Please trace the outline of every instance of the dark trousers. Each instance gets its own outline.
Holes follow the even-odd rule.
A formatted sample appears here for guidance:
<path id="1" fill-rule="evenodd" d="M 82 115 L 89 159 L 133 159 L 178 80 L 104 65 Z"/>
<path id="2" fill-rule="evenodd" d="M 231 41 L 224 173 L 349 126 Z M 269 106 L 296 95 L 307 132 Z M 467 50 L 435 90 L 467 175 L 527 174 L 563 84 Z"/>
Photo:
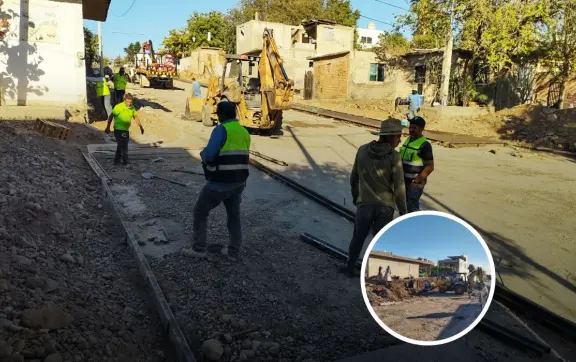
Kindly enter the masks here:
<path id="1" fill-rule="evenodd" d="M 420 199 L 423 193 L 424 185 L 419 185 L 414 187 L 410 190 L 411 181 L 406 181 L 406 191 L 407 211 L 410 213 L 415 212 L 420 210 Z"/>
<path id="2" fill-rule="evenodd" d="M 193 249 L 198 252 L 202 252 L 206 251 L 207 245 L 207 234 L 208 218 L 210 211 L 217 207 L 220 203 L 224 204 L 227 215 L 227 226 L 229 234 L 229 240 L 228 253 L 232 256 L 238 256 L 242 242 L 241 222 L 240 215 L 240 206 L 242 197 L 242 193 L 246 186 L 241 186 L 235 189 L 228 191 L 215 191 L 205 186 L 201 191 L 194 207 L 193 234 Z"/>
<path id="3" fill-rule="evenodd" d="M 114 160 L 115 163 L 119 163 L 121 159 L 124 164 L 128 164 L 128 151 L 129 135 L 129 131 L 114 130 L 114 135 L 117 143 L 117 147 Z"/>
<path id="4" fill-rule="evenodd" d="M 353 236 L 349 248 L 347 267 L 351 270 L 355 269 L 355 264 L 362 250 L 365 241 L 371 230 L 374 236 L 387 224 L 393 220 L 394 208 L 389 206 L 376 204 L 365 204 L 357 207 Z"/>
<path id="5" fill-rule="evenodd" d="M 120 103 L 123 102 L 123 98 L 125 94 L 125 90 L 116 90 L 114 91 L 115 95 L 115 105 Z"/>

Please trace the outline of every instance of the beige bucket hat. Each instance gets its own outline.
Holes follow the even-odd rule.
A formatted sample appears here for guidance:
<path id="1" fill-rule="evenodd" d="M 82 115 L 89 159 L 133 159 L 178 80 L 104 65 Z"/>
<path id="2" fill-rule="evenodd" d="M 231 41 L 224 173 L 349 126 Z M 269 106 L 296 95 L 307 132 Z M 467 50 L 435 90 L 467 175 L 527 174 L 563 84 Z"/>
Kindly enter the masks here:
<path id="1" fill-rule="evenodd" d="M 402 121 L 398 119 L 390 118 L 387 119 L 381 122 L 380 130 L 378 131 L 371 131 L 372 134 L 375 135 L 381 136 L 386 135 L 402 135 Z"/>

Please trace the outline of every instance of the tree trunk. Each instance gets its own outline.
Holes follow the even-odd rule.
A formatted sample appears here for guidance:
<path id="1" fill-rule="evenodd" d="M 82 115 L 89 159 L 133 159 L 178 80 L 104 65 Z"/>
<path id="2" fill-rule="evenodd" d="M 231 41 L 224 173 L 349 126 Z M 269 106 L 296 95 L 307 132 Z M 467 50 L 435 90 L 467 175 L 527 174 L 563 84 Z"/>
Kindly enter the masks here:
<path id="1" fill-rule="evenodd" d="M 565 100 L 566 96 L 566 79 L 564 78 L 563 77 L 560 81 L 560 85 L 559 100 L 558 109 L 563 109 L 564 107 Z"/>

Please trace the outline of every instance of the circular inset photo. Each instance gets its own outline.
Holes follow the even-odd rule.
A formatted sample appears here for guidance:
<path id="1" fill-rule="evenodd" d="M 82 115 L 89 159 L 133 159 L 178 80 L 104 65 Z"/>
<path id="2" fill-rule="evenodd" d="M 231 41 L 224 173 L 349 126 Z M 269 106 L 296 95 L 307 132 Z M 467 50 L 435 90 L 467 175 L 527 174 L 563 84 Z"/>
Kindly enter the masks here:
<path id="1" fill-rule="evenodd" d="M 413 344 L 427 346 L 439 345 L 451 342 L 465 335 L 479 323 L 486 313 L 493 298 L 495 286 L 495 266 L 490 251 L 479 233 L 464 221 L 450 214 L 434 211 L 421 211 L 401 216 L 385 226 L 372 240 L 363 259 L 361 274 L 362 289 L 364 300 L 372 316 L 383 329 L 402 341 Z"/>

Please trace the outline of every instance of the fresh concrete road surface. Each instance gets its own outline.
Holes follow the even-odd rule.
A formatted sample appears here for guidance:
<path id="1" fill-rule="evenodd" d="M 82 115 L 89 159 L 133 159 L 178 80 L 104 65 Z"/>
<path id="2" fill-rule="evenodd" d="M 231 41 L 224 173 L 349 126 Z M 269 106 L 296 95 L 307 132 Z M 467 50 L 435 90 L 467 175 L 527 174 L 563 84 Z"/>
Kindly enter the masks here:
<path id="1" fill-rule="evenodd" d="M 576 288 L 575 284 L 576 246 L 574 216 L 576 205 L 576 162 L 566 158 L 503 148 L 483 148 L 451 149 L 434 146 L 436 169 L 430 178 L 423 199 L 423 209 L 437 209 L 459 216 L 477 228 L 489 245 L 496 262 L 501 259 L 499 269 L 506 286 L 569 319 L 576 321 Z M 286 161 L 290 166 L 284 167 L 263 161 L 267 165 L 300 182 L 335 201 L 352 209 L 348 179 L 357 147 L 375 138 L 365 129 L 293 111 L 286 111 L 285 115 L 284 136 L 278 139 L 253 136 L 253 150 Z M 136 96 L 155 103 L 149 117 L 144 141 L 151 142 L 161 139 L 167 143 L 197 146 L 208 139 L 211 130 L 194 121 L 186 121 L 181 118 L 185 108 L 185 97 L 191 92 L 189 83 L 175 82 L 181 90 L 159 90 L 149 89 L 133 90 Z M 345 247 L 350 235 L 342 235 L 332 242 Z"/>

